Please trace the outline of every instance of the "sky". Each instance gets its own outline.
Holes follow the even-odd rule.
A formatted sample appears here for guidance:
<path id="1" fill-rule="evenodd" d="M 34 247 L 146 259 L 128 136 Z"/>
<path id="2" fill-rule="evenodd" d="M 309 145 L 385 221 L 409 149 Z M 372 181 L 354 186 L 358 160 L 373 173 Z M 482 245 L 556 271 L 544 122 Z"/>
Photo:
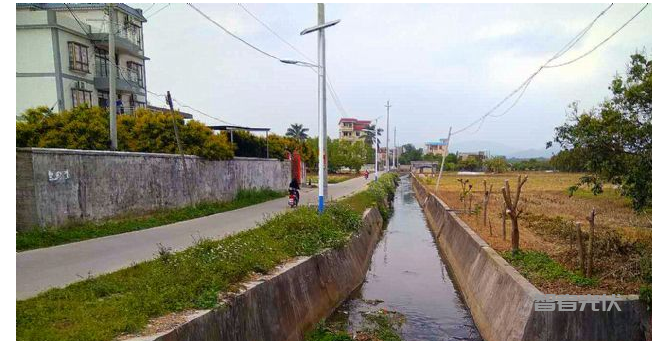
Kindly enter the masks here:
<path id="1" fill-rule="evenodd" d="M 445 138 L 450 126 L 455 130 L 463 128 L 491 109 L 589 24 L 608 5 L 604 4 L 325 4 L 326 21 L 340 19 L 341 23 L 326 30 L 326 72 L 342 104 L 341 110 L 328 98 L 328 135 L 336 138 L 339 118 L 379 119 L 379 125 L 385 129 L 385 103 L 390 100 L 390 131 L 396 127 L 397 144 L 411 143 L 422 148 L 425 142 Z M 148 90 L 160 93 L 169 90 L 178 100 L 229 123 L 254 127 L 268 127 L 282 135 L 291 123 L 300 123 L 309 129 L 309 135 L 317 135 L 317 75 L 311 68 L 288 65 L 262 54 L 230 36 L 185 4 L 157 4 L 144 14 L 150 17 L 144 27 L 147 81 Z M 624 74 L 630 54 L 644 49 L 652 55 L 652 8 L 648 7 L 637 18 L 605 44 L 586 57 L 568 66 L 545 70 L 536 77 L 515 107 L 503 117 L 489 117 L 479 129 L 475 126 L 451 138 L 451 149 L 490 149 L 493 154 L 544 149 L 546 141 L 553 140 L 554 128 L 566 121 L 568 104 L 578 100 L 582 109 L 589 109 L 608 97 L 610 82 L 616 74 Z M 317 54 L 317 35 L 300 36 L 299 31 L 317 24 L 316 4 L 243 4 L 247 9 L 314 62 Z M 261 49 L 282 59 L 307 60 L 235 4 L 195 4 L 198 8 L 235 34 Z M 641 8 L 642 4 L 615 4 L 574 47 L 556 61 L 563 62 L 583 54 L 619 28 Z M 209 124 L 225 124 L 190 111 L 199 120 Z M 164 103 L 150 94 L 149 101 L 157 106 Z M 133 4 L 138 8 L 147 9 L 151 4 Z"/>

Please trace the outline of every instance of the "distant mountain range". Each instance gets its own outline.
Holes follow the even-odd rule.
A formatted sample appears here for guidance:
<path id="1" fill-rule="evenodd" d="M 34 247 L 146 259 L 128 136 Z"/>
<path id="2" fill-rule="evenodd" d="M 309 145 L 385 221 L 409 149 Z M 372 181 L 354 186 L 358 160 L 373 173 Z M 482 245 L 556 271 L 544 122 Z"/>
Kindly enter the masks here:
<path id="1" fill-rule="evenodd" d="M 462 152 L 485 151 L 489 151 L 491 156 L 505 156 L 508 158 L 540 158 L 538 157 L 549 158 L 560 150 L 559 146 L 555 145 L 548 149 L 545 148 L 545 145 L 540 148 L 519 149 L 499 142 L 489 141 L 468 141 L 456 143 L 452 140 L 451 147 L 451 152 Z"/>

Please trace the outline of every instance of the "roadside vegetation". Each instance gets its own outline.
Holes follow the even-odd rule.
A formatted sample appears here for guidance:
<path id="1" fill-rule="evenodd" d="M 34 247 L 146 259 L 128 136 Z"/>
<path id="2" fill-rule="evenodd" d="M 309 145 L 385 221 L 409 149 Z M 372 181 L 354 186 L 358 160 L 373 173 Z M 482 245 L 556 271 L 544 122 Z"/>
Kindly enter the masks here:
<path id="1" fill-rule="evenodd" d="M 524 172 L 529 178 L 523 187 L 519 206 L 523 213 L 519 217 L 520 242 L 519 247 L 520 253 L 512 254 L 511 226 L 509 216 L 505 216 L 505 233 L 503 234 L 504 199 L 500 191 L 508 179 L 514 193 L 517 178 L 521 173 L 513 172 L 472 176 L 462 176 L 452 172 L 443 172 L 438 195 L 478 234 L 509 261 L 536 286 L 545 293 L 606 293 L 637 294 L 641 285 L 645 284 L 645 273 L 652 273 L 652 249 L 652 222 L 647 218 L 651 211 L 637 213 L 632 207 L 631 199 L 621 195 L 615 186 L 604 186 L 604 193 L 596 196 L 587 187 L 581 187 L 570 197 L 567 189 L 577 182 L 584 173 L 568 173 Z M 590 229 L 587 217 L 594 207 L 596 212 L 594 237 L 593 274 L 587 277 L 582 270 L 577 233 L 578 221 L 587 253 Z M 484 223 L 484 181 L 494 188 L 487 202 L 487 224 Z M 432 192 L 435 188 L 436 176 L 423 175 L 419 178 Z M 471 187 L 465 195 L 461 192 L 460 178 L 468 179 L 467 187 Z"/>
<path id="2" fill-rule="evenodd" d="M 343 173 L 339 174 L 328 174 L 328 183 L 331 184 L 335 184 L 349 180 L 358 177 L 362 176 L 361 175 L 357 173 Z M 309 181 L 311 184 L 316 185 L 318 184 L 318 175 L 316 174 L 310 173 L 308 174 L 307 175 L 307 182 Z"/>
<path id="3" fill-rule="evenodd" d="M 232 201 L 218 202 L 205 202 L 181 208 L 165 209 L 158 210 L 144 215 L 131 215 L 119 218 L 96 222 L 90 222 L 78 223 L 56 228 L 46 228 L 16 233 L 16 250 L 21 251 L 58 245 L 150 228 L 233 210 L 260 203 L 285 196 L 285 192 L 279 192 L 268 189 L 258 190 L 240 190 Z"/>
<path id="4" fill-rule="evenodd" d="M 304 207 L 274 216 L 254 229 L 239 233 L 220 240 L 198 240 L 195 246 L 177 253 L 171 253 L 167 247 L 161 246 L 157 259 L 135 265 L 113 273 L 87 279 L 60 289 L 52 289 L 33 298 L 16 302 L 16 331 L 18 340 L 106 340 L 142 331 L 151 319 L 176 312 L 217 307 L 223 295 L 237 288 L 238 284 L 251 278 L 257 274 L 267 274 L 280 264 L 298 256 L 310 256 L 328 248 L 341 247 L 361 226 L 361 212 L 368 207 L 357 201 L 363 197 L 370 206 L 382 206 L 388 196 L 393 196 L 396 174 L 384 174 L 378 183 L 370 185 L 369 189 L 328 206 L 321 216 L 314 208 Z"/>

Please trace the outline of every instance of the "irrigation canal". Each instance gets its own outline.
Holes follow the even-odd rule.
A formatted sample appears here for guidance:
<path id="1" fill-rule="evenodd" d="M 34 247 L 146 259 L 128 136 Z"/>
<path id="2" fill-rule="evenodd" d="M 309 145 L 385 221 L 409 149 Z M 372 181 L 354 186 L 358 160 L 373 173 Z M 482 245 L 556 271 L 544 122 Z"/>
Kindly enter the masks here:
<path id="1" fill-rule="evenodd" d="M 347 319 L 351 331 L 361 324 L 363 313 L 383 309 L 400 313 L 406 318 L 401 331 L 404 340 L 482 340 L 469 311 L 451 278 L 447 266 L 439 252 L 434 236 L 427 225 L 426 219 L 415 197 L 409 178 L 402 176 L 394 202 L 394 211 L 383 237 L 376 247 L 364 284 L 357 290 L 334 313 L 329 319 L 338 320 Z"/>

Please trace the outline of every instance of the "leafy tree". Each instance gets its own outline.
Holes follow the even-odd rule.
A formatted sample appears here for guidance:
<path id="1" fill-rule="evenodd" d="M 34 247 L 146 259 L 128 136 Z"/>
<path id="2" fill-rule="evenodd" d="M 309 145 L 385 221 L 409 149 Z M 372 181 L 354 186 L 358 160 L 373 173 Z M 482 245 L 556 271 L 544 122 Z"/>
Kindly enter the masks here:
<path id="1" fill-rule="evenodd" d="M 457 164 L 457 168 L 460 170 L 467 171 L 479 171 L 482 167 L 482 161 L 475 157 L 471 156 L 470 156 L 463 160 L 459 160 Z"/>
<path id="2" fill-rule="evenodd" d="M 560 171 L 569 172 L 582 172 L 586 171 L 586 164 L 588 161 L 586 158 L 586 154 L 579 148 L 573 148 L 575 149 L 561 150 L 556 154 L 551 157 L 550 161 L 550 165 L 555 169 Z"/>
<path id="3" fill-rule="evenodd" d="M 488 171 L 495 173 L 502 173 L 507 171 L 509 167 L 509 165 L 507 162 L 505 157 L 498 156 L 488 159 L 484 160 L 484 165 Z"/>
<path id="4" fill-rule="evenodd" d="M 143 152 L 178 153 L 173 127 L 173 116 L 177 121 L 180 137 L 186 153 L 200 156 L 215 160 L 222 159 L 229 159 L 233 157 L 233 149 L 225 138 L 213 134 L 212 130 L 196 120 L 185 123 L 180 115 L 155 112 L 140 108 L 134 115 L 118 115 L 117 121 L 119 149 L 124 151 Z M 71 110 L 53 114 L 45 107 L 27 110 L 16 123 L 16 144 L 20 147 L 33 147 L 106 150 L 110 149 L 109 124 L 108 113 L 104 108 L 81 106 Z"/>
<path id="5" fill-rule="evenodd" d="M 403 150 L 399 158 L 399 163 L 404 164 L 410 164 L 411 161 L 418 161 L 423 160 L 423 150 L 421 149 L 417 149 L 414 145 L 410 144 L 407 144 L 403 146 Z"/>
<path id="6" fill-rule="evenodd" d="M 625 77 L 618 75 L 613 79 L 610 88 L 612 94 L 611 98 L 607 99 L 596 108 L 580 113 L 576 103 L 571 104 L 571 115 L 566 123 L 556 128 L 555 140 L 566 150 L 580 149 L 587 158 L 586 167 L 589 175 L 581 179 L 579 185 L 588 184 L 596 194 L 602 192 L 602 183 L 607 182 L 619 185 L 623 194 L 631 198 L 634 209 L 639 210 L 652 205 L 652 61 L 647 59 L 642 53 L 635 53 L 631 57 Z"/>
<path id="7" fill-rule="evenodd" d="M 531 170 L 529 171 L 546 170 L 551 169 L 551 166 L 548 160 L 543 158 L 531 158 L 526 160 L 520 159 L 511 159 L 511 169 L 519 171 L 524 171 Z"/>
<path id="8" fill-rule="evenodd" d="M 361 141 L 353 142 L 337 139 L 329 141 L 328 147 L 329 171 L 334 172 L 343 167 L 346 167 L 358 172 L 365 163 L 367 163 L 367 154 L 370 147 Z"/>
<path id="9" fill-rule="evenodd" d="M 302 124 L 294 123 L 296 124 L 291 124 L 291 125 L 287 130 L 285 136 L 289 137 L 294 138 L 299 141 L 303 141 L 307 139 L 308 138 L 307 131 L 309 130 L 308 128 L 304 128 Z"/>
<path id="10" fill-rule="evenodd" d="M 365 133 L 366 133 L 365 138 L 365 142 L 369 145 L 374 146 L 374 141 L 379 142 L 376 138 L 379 138 L 384 130 L 381 128 L 376 128 L 376 124 L 371 124 L 366 128 Z"/>

